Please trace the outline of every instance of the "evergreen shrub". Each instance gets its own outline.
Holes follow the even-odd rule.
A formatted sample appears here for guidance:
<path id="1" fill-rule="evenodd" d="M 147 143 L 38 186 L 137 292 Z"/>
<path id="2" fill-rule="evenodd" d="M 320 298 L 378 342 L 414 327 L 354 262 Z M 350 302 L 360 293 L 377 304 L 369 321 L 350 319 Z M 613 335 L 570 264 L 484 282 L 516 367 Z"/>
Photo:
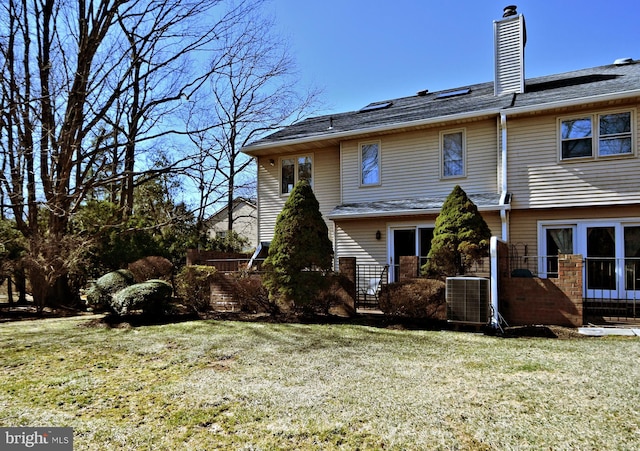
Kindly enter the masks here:
<path id="1" fill-rule="evenodd" d="M 310 307 L 319 292 L 327 286 L 326 274 L 330 271 L 333 251 L 331 242 L 328 237 L 328 228 L 320 212 L 319 204 L 309 183 L 303 179 L 293 189 L 276 221 L 274 236 L 269 249 L 269 254 L 263 265 L 264 275 L 263 281 L 269 292 L 270 298 L 285 310 L 295 307 Z"/>
<path id="2" fill-rule="evenodd" d="M 424 275 L 443 278 L 447 276 L 464 275 L 475 262 L 479 262 L 488 255 L 491 231 L 475 205 L 460 186 L 456 185 L 445 201 L 439 215 L 436 219 L 433 237 L 428 257 L 428 261 L 421 269 Z"/>
<path id="3" fill-rule="evenodd" d="M 89 306 L 95 309 L 103 309 L 111 306 L 112 296 L 119 291 L 135 283 L 135 279 L 132 272 L 126 269 L 122 269 L 108 273 L 97 279 L 87 292 L 87 302 Z"/>
<path id="4" fill-rule="evenodd" d="M 129 286 L 119 291 L 113 295 L 111 302 L 111 307 L 114 312 L 119 315 L 125 315 L 140 310 L 147 314 L 160 314 L 165 312 L 170 303 L 173 290 L 171 285 L 163 280 L 155 279 Z"/>

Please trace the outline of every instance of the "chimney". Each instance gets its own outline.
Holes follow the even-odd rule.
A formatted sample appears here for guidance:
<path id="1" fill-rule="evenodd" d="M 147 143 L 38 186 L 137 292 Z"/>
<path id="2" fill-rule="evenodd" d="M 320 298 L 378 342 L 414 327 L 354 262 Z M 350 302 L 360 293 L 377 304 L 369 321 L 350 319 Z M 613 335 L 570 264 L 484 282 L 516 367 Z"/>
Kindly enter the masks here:
<path id="1" fill-rule="evenodd" d="M 510 5 L 504 8 L 502 19 L 494 21 L 495 57 L 495 76 L 494 91 L 495 95 L 499 95 L 511 93 L 523 93 L 525 88 L 524 65 L 524 50 L 526 42 L 526 30 L 524 17 L 522 14 L 518 14 L 516 5 Z"/>

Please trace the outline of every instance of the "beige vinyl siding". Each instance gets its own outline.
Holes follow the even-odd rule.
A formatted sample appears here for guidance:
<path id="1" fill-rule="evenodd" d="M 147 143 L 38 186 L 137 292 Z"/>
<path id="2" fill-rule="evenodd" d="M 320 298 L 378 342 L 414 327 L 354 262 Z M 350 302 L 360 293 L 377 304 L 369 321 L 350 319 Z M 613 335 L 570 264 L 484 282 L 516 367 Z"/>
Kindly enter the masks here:
<path id="1" fill-rule="evenodd" d="M 498 184 L 497 179 L 497 139 L 495 118 L 466 124 L 457 124 L 450 127 L 429 129 L 399 134 L 387 135 L 370 140 L 355 140 L 345 141 L 342 146 L 342 203 L 363 202 L 375 200 L 405 199 L 448 195 L 457 183 L 468 193 L 496 192 Z M 440 131 L 464 129 L 466 138 L 466 177 L 441 179 Z M 381 154 L 381 184 L 372 186 L 360 186 L 360 144 L 375 141 L 380 142 Z"/>
<path id="2" fill-rule="evenodd" d="M 273 237 L 276 220 L 284 205 L 288 196 L 280 194 L 280 159 L 287 155 L 264 156 L 258 159 L 258 195 L 259 241 L 270 241 Z M 307 152 L 300 152 L 292 155 L 312 155 L 313 159 L 312 167 L 314 193 L 319 203 L 321 212 L 328 226 L 330 239 L 334 242 L 333 231 L 333 223 L 326 218 L 328 214 L 340 201 L 339 174 L 339 151 L 336 147 Z M 270 165 L 270 159 L 274 159 L 274 166 Z"/>
<path id="3" fill-rule="evenodd" d="M 383 220 L 372 220 L 356 220 L 342 221 L 336 224 L 336 233 L 337 243 L 335 256 L 336 260 L 341 257 L 355 257 L 358 264 L 373 264 L 375 263 L 383 265 L 387 263 L 387 233 L 386 222 Z M 381 233 L 381 240 L 375 240 L 375 234 L 378 229 Z"/>
<path id="4" fill-rule="evenodd" d="M 395 218 L 388 218 L 353 220 L 344 220 L 336 223 L 336 235 L 337 239 L 336 254 L 336 260 L 341 257 L 355 257 L 360 264 L 388 264 L 388 246 L 393 237 L 388 235 L 389 229 L 397 229 L 431 226 L 435 224 L 437 215 L 427 215 L 429 216 L 414 217 L 400 221 Z M 501 219 L 498 212 L 482 212 L 483 217 L 490 228 L 492 235 L 501 236 Z M 378 229 L 381 233 L 381 239 L 376 241 L 375 236 Z"/>
<path id="5" fill-rule="evenodd" d="M 520 210 L 512 211 L 510 217 L 510 245 L 515 245 L 520 255 L 524 255 L 525 244 L 528 256 L 537 256 L 541 252 L 538 248 L 538 222 L 553 221 L 566 221 L 566 224 L 574 224 L 578 221 L 591 220 L 615 220 L 622 218 L 640 217 L 640 210 L 635 206 L 616 206 L 612 207 L 580 208 L 571 208 L 540 210 Z"/>
<path id="6" fill-rule="evenodd" d="M 632 156 L 610 157 L 591 160 L 568 160 L 560 161 L 558 137 L 558 115 L 548 115 L 508 120 L 508 190 L 513 193 L 512 205 L 513 209 L 556 207 L 605 206 L 640 202 L 640 160 L 638 156 L 638 115 L 635 111 L 635 142 Z M 610 111 L 621 111 L 621 106 L 616 108 L 583 110 L 574 114 L 595 114 Z M 561 117 L 570 117 L 573 113 L 563 112 Z M 622 111 L 629 111 L 623 107 Z"/>

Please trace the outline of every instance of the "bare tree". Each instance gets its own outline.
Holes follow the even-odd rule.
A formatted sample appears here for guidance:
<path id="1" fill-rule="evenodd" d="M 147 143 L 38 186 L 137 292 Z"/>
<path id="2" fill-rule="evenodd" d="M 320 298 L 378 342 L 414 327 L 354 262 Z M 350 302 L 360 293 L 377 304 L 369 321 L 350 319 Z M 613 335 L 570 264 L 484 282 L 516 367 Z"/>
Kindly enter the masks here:
<path id="1" fill-rule="evenodd" d="M 37 303 L 42 306 L 47 299 L 62 301 L 68 292 L 55 292 L 54 287 L 66 284 L 66 277 L 80 262 L 83 247 L 91 243 L 90 237 L 73 237 L 68 234 L 69 220 L 85 200 L 99 189 L 108 189 L 112 200 L 120 200 L 124 217 L 131 210 L 134 185 L 139 177 L 148 178 L 149 174 L 139 153 L 151 150 L 160 138 L 186 132 L 175 127 L 170 115 L 183 105 L 182 99 L 196 93 L 220 67 L 200 63 L 202 56 L 216 53 L 225 37 L 260 1 L 238 0 L 228 7 L 218 0 L 6 0 L 0 7 L 0 103 L 2 110 L 0 121 L 0 184 L 18 228 L 30 243 L 29 255 L 25 261 Z M 168 173 L 172 166 L 155 169 L 156 174 Z"/>
<path id="2" fill-rule="evenodd" d="M 206 207 L 222 200 L 228 208 L 228 230 L 232 230 L 234 218 L 233 211 L 234 199 L 238 194 L 244 197 L 255 197 L 255 173 L 252 169 L 253 160 L 240 152 L 249 142 L 311 113 L 318 100 L 318 90 L 312 89 L 301 95 L 294 62 L 291 57 L 286 42 L 273 33 L 275 21 L 256 10 L 242 19 L 230 33 L 221 38 L 221 50 L 214 55 L 211 65 L 217 69 L 209 81 L 209 91 L 205 91 L 196 103 L 202 109 L 192 116 L 191 125 L 203 132 L 190 134 L 192 141 L 199 150 L 191 175 L 201 190 L 201 202 L 198 217 L 204 219 Z"/>

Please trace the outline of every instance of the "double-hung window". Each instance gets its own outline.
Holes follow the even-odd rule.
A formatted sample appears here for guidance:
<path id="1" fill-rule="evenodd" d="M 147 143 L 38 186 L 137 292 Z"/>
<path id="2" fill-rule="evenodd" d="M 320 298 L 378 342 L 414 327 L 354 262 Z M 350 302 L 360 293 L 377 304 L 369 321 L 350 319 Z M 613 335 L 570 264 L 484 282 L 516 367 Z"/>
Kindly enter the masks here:
<path id="1" fill-rule="evenodd" d="M 441 162 L 441 175 L 443 178 L 454 177 L 463 177 L 466 175 L 465 164 L 465 155 L 466 151 L 465 134 L 464 130 L 450 131 L 440 133 Z"/>
<path id="2" fill-rule="evenodd" d="M 380 142 L 370 142 L 368 143 L 361 143 L 359 147 L 360 149 L 360 183 L 362 186 L 375 185 L 380 185 Z"/>
<path id="3" fill-rule="evenodd" d="M 307 180 L 312 186 L 312 157 L 308 155 L 303 156 L 294 156 L 283 158 L 281 160 L 281 194 L 286 194 L 290 193 L 297 182 L 301 180 Z"/>
<path id="4" fill-rule="evenodd" d="M 631 111 L 589 115 L 560 120 L 561 157 L 563 161 L 576 158 L 593 158 L 630 155 L 634 153 L 633 146 L 634 139 L 633 132 L 633 115 Z"/>

